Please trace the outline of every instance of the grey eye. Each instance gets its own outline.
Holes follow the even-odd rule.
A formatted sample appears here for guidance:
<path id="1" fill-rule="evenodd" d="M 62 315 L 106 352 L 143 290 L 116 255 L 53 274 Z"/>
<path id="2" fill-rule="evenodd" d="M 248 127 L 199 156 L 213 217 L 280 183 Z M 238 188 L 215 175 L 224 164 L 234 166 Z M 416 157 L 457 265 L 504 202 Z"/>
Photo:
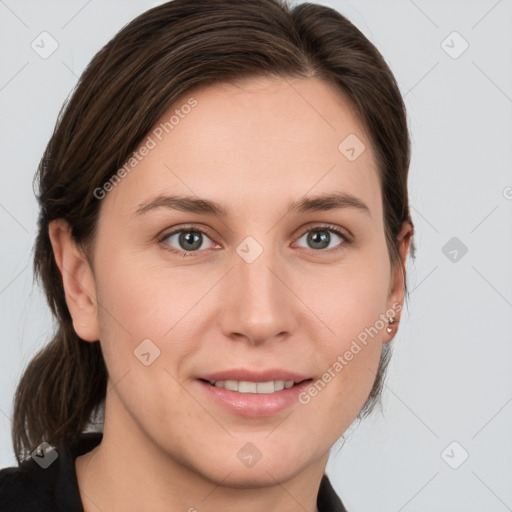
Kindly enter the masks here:
<path id="1" fill-rule="evenodd" d="M 171 245 L 178 251 L 196 251 L 202 248 L 203 244 L 205 238 L 209 239 L 206 234 L 196 230 L 182 230 L 169 234 L 164 240 Z M 172 240 L 176 241 L 176 236 L 178 246 L 173 245 L 171 241 Z"/>
<path id="2" fill-rule="evenodd" d="M 316 228 L 309 231 L 302 236 L 299 240 L 300 240 L 306 237 L 307 248 L 318 249 L 324 249 L 331 248 L 330 243 L 331 242 L 336 240 L 332 238 L 332 234 L 333 235 L 342 241 L 343 237 L 339 234 L 334 231 L 334 230 L 322 228 Z"/>

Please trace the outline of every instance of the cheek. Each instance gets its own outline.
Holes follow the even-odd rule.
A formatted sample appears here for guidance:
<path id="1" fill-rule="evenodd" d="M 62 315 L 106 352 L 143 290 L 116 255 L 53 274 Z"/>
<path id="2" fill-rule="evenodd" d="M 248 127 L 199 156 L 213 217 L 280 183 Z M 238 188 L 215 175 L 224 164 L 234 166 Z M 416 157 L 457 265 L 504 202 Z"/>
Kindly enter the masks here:
<path id="1" fill-rule="evenodd" d="M 366 330 L 377 325 L 380 334 L 383 330 L 381 316 L 387 309 L 388 290 L 390 283 L 390 266 L 385 254 L 381 251 L 368 252 L 368 254 L 354 254 L 353 261 L 348 261 L 346 267 L 333 274 L 330 279 L 324 279 L 322 290 L 317 291 L 317 309 L 334 332 L 333 337 L 344 344 L 348 343 Z"/>
<path id="2" fill-rule="evenodd" d="M 308 390 L 303 398 L 303 402 L 313 401 L 317 395 L 324 395 L 325 400 L 318 400 L 314 406 L 328 408 L 333 417 L 339 417 L 341 421 L 355 416 L 366 399 L 374 383 L 382 349 L 382 340 L 387 324 L 385 314 L 387 307 L 387 293 L 390 282 L 389 263 L 382 251 L 376 251 L 365 258 L 360 257 L 358 263 L 350 266 L 324 282 L 323 294 L 317 293 L 316 311 L 321 312 L 321 316 L 332 332 L 327 336 L 317 340 L 317 353 L 322 355 L 321 365 L 324 371 L 317 383 Z"/>
<path id="3" fill-rule="evenodd" d="M 155 261 L 142 252 L 120 251 L 111 246 L 109 251 L 104 251 L 97 273 L 97 296 L 99 305 L 100 335 L 102 349 L 111 380 L 116 383 L 130 370 L 130 379 L 123 379 L 124 386 L 130 386 L 129 381 L 137 382 L 134 389 L 127 391 L 137 397 L 143 389 L 162 390 L 175 388 L 176 383 L 171 375 L 180 381 L 186 376 L 188 361 L 194 360 L 193 355 L 201 350 L 205 338 L 195 331 L 204 327 L 199 316 L 211 302 L 203 300 L 218 277 L 209 275 L 207 271 L 198 275 L 191 265 L 188 269 L 181 269 Z M 144 358 L 149 365 L 144 366 Z"/>
<path id="4" fill-rule="evenodd" d="M 329 434 L 333 440 L 342 432 L 346 430 L 360 411 L 368 397 L 376 377 L 382 349 L 382 336 L 385 331 L 386 324 L 379 316 L 385 312 L 383 296 L 370 286 L 363 288 L 360 281 L 353 277 L 356 284 L 352 289 L 349 285 L 346 291 L 338 301 L 335 308 L 331 308 L 326 321 L 336 334 L 316 341 L 317 354 L 321 354 L 321 361 L 318 366 L 322 372 L 302 394 L 299 399 L 313 417 L 329 419 Z"/>
<path id="5" fill-rule="evenodd" d="M 132 254 L 110 253 L 109 257 L 97 275 L 98 288 L 99 318 L 101 345 L 110 380 L 125 408 L 135 413 L 135 418 L 150 418 L 154 424 L 164 423 L 172 410 L 172 416 L 177 421 L 186 421 L 186 412 L 175 406 L 170 397 L 180 394 L 180 385 L 183 363 L 191 353 L 197 350 L 198 344 L 193 337 L 187 336 L 187 323 L 180 320 L 197 300 L 196 294 L 177 280 L 166 280 L 165 275 L 169 276 L 170 270 L 150 268 Z M 190 402 L 188 411 L 195 406 Z"/>
<path id="6" fill-rule="evenodd" d="M 98 268 L 96 277 L 97 289 L 99 328 L 102 349 L 111 379 L 115 382 L 129 370 L 144 374 L 144 367 L 137 358 L 138 347 L 144 347 L 140 354 L 150 353 L 149 359 L 157 361 L 161 354 L 163 335 L 172 327 L 178 298 L 174 287 L 162 282 L 155 282 L 144 266 L 134 261 L 131 254 L 112 250 L 107 253 L 98 253 Z"/>
<path id="7" fill-rule="evenodd" d="M 128 252 L 124 254 L 112 254 L 102 267 L 97 278 L 99 283 L 98 298 L 104 306 L 107 323 L 115 323 L 114 328 L 123 330 L 135 338 L 150 338 L 161 339 L 170 331 L 207 289 L 207 283 L 203 284 L 196 280 L 191 284 L 190 276 L 162 264 L 156 265 L 142 255 Z"/>

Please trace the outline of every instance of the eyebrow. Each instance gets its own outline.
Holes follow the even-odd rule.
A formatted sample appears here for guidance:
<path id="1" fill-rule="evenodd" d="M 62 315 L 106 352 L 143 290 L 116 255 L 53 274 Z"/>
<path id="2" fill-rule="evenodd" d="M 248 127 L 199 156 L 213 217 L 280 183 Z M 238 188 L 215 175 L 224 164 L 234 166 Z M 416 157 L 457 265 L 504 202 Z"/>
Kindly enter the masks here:
<path id="1" fill-rule="evenodd" d="M 214 201 L 191 196 L 177 195 L 159 195 L 146 202 L 140 204 L 138 208 L 135 212 L 136 215 L 142 215 L 152 210 L 159 208 L 164 208 L 191 213 L 200 213 L 214 216 L 224 218 L 228 216 L 228 212 L 218 203 Z M 324 211 L 351 208 L 361 211 L 371 217 L 370 211 L 367 205 L 361 200 L 355 196 L 344 192 L 342 193 L 330 193 L 314 196 L 304 197 L 296 201 L 288 203 L 287 214 L 293 212 L 302 213 Z"/>

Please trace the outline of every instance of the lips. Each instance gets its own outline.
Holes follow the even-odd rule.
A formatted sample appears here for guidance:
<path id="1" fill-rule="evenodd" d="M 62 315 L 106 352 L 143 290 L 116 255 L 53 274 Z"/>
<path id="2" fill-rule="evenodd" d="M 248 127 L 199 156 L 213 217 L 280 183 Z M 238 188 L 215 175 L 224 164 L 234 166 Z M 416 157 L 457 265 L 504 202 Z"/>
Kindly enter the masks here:
<path id="1" fill-rule="evenodd" d="M 271 369 L 263 371 L 253 371 L 245 369 L 232 369 L 201 376 L 197 381 L 201 388 L 213 402 L 237 415 L 255 418 L 259 417 L 272 416 L 283 410 L 296 404 L 298 395 L 312 380 L 308 375 L 282 370 Z"/>

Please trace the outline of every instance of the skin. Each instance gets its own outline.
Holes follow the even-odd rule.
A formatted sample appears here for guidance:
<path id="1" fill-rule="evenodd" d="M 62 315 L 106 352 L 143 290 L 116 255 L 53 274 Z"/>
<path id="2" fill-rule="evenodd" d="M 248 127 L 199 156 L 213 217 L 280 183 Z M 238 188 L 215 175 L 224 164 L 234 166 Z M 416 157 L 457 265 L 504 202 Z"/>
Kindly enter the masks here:
<path id="1" fill-rule="evenodd" d="M 196 510 L 201 511 L 316 511 L 316 497 L 331 447 L 356 417 L 372 389 L 383 344 L 393 339 L 384 327 L 306 406 L 298 402 L 271 417 L 244 418 L 211 402 L 195 380 L 199 374 L 233 368 L 281 368 L 304 373 L 316 380 L 348 349 L 355 338 L 394 305 L 404 303 L 403 277 L 412 228 L 406 222 L 399 237 L 402 262 L 392 274 L 385 240 L 381 193 L 373 149 L 349 103 L 339 92 L 317 79 L 258 79 L 243 83 L 215 85 L 186 94 L 195 98 L 198 104 L 102 201 L 91 264 L 70 236 L 66 223 L 60 219 L 50 223 L 50 235 L 76 332 L 84 341 L 100 341 L 109 374 L 103 441 L 96 449 L 76 459 L 77 478 L 85 511 L 110 510 L 139 511 Z M 159 208 L 138 216 L 133 214 L 139 205 L 159 194 L 181 193 L 214 200 L 229 212 L 226 218 Z M 350 193 L 366 204 L 370 213 L 354 208 L 285 214 L 289 201 L 335 191 Z M 184 257 L 167 250 L 186 251 L 176 235 L 159 243 L 158 235 L 191 227 L 207 231 L 200 249 Z M 330 231 L 330 242 L 320 249 L 308 242 L 308 234 L 326 222 L 353 234 L 351 243 Z M 337 148 L 349 134 L 355 134 L 367 147 L 355 161 L 349 161 Z M 150 366 L 143 365 L 132 352 L 147 337 L 162 351 Z M 250 265 L 235 250 L 250 235 L 264 250 Z M 257 447 L 263 457 L 250 469 L 240 462 L 236 454 L 248 441 Z"/>

